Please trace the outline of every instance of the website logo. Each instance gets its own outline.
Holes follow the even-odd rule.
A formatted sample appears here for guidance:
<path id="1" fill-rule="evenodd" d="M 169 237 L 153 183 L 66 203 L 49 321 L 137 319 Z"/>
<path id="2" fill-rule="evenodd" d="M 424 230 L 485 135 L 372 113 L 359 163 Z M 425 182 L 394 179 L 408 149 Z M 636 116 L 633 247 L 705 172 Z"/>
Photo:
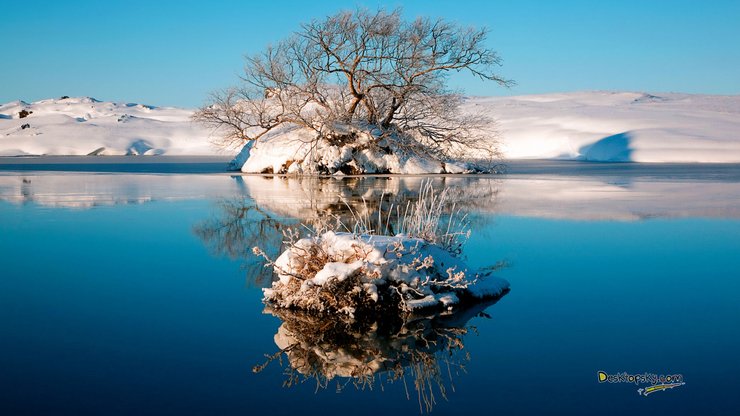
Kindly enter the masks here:
<path id="1" fill-rule="evenodd" d="M 649 384 L 649 386 L 641 387 L 637 389 L 638 394 L 642 396 L 646 396 L 659 391 L 663 391 L 684 385 L 685 382 L 682 374 L 661 375 L 650 373 L 631 374 L 626 372 L 622 372 L 611 374 L 604 371 L 597 371 L 598 383 L 631 383 L 639 386 L 642 384 Z"/>

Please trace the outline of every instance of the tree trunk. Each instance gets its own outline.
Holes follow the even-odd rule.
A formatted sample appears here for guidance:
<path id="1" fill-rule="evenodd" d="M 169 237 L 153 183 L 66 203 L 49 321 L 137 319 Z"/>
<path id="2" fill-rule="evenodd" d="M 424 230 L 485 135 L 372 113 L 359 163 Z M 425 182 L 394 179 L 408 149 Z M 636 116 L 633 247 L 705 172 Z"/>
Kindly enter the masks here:
<path id="1" fill-rule="evenodd" d="M 385 129 L 389 127 L 391 123 L 396 112 L 400 107 L 400 103 L 395 99 L 397 98 L 393 98 L 391 106 L 387 114 L 383 120 L 381 124 L 381 127 Z"/>
<path id="2" fill-rule="evenodd" d="M 353 117 L 355 112 L 358 105 L 362 100 L 362 96 L 355 96 L 355 98 L 353 102 L 351 104 L 349 109 L 348 110 L 350 117 Z"/>

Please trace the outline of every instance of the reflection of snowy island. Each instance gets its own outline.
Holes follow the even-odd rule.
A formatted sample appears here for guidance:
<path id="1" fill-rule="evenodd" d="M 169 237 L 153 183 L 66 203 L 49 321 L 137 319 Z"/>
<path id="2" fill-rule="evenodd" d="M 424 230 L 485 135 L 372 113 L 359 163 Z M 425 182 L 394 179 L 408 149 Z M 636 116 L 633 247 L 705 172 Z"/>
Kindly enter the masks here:
<path id="1" fill-rule="evenodd" d="M 471 358 L 464 348 L 464 339 L 470 330 L 469 321 L 476 317 L 491 317 L 483 311 L 497 301 L 490 300 L 460 307 L 453 312 L 447 311 L 434 314 L 410 314 L 403 319 L 397 315 L 389 314 L 372 318 L 355 320 L 342 315 L 336 316 L 321 316 L 301 311 L 267 307 L 264 312 L 274 315 L 282 321 L 273 339 L 280 350 L 269 356 L 266 363 L 253 367 L 256 373 L 266 369 L 271 362 L 277 360 L 283 365 L 282 355 L 287 358 L 284 386 L 292 386 L 305 381 L 315 381 L 318 388 L 326 388 L 333 379 L 344 379 L 350 383 L 338 382 L 338 388 L 351 383 L 358 389 L 371 388 L 377 383 L 401 383 L 405 388 L 407 397 L 411 400 L 410 389 L 415 390 L 421 411 L 431 411 L 438 397 L 447 398 L 448 387 L 453 385 L 453 377 L 465 371 L 465 366 Z"/>

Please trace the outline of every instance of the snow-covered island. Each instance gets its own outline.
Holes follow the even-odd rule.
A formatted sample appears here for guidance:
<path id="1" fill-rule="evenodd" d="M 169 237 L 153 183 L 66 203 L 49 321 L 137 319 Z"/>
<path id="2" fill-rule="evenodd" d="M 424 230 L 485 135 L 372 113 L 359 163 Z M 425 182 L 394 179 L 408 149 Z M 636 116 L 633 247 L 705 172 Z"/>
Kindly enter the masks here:
<path id="1" fill-rule="evenodd" d="M 503 159 L 552 159 L 660 163 L 740 163 L 740 97 L 669 93 L 611 92 L 579 92 L 573 93 L 496 97 L 467 97 L 462 108 L 464 112 L 479 112 L 495 119 L 499 146 Z M 87 97 L 42 100 L 31 103 L 16 101 L 0 105 L 0 156 L 57 155 L 223 155 L 230 152 L 212 145 L 211 131 L 191 121 L 192 109 L 163 108 L 131 103 L 119 103 L 100 101 Z M 312 149 L 301 141 L 301 134 L 287 131 L 257 141 L 236 160 L 235 169 L 250 173 L 296 171 L 299 165 L 290 168 L 294 161 L 305 159 Z M 387 156 L 383 162 L 394 173 L 440 173 L 446 166 L 423 163 L 403 163 Z M 329 165 L 347 159 L 347 150 L 340 146 L 313 153 L 325 159 Z M 233 155 L 240 149 L 231 149 Z"/>
<path id="2" fill-rule="evenodd" d="M 349 228 L 338 216 L 334 226 L 328 222 L 312 234 L 305 237 L 292 228 L 285 232 L 285 249 L 274 261 L 259 247 L 253 247 L 253 253 L 264 258 L 277 278 L 270 287 L 264 289 L 264 302 L 275 308 L 294 309 L 321 314 L 344 314 L 350 317 L 389 313 L 405 314 L 421 310 L 451 310 L 461 304 L 469 304 L 500 297 L 509 290 L 508 282 L 492 274 L 495 266 L 474 270 L 463 261 L 463 247 L 470 235 L 470 225 L 466 215 L 456 209 L 448 189 L 436 193 L 430 180 L 421 184 L 418 200 L 399 206 L 381 207 L 371 219 L 367 213 L 351 210 L 354 224 Z"/>
<path id="3" fill-rule="evenodd" d="M 405 235 L 382 236 L 328 231 L 319 236 L 299 239 L 292 244 L 271 264 L 279 279 L 263 291 L 266 303 L 279 308 L 297 309 L 319 313 L 342 313 L 354 318 L 356 313 L 365 314 L 369 312 L 380 313 L 396 310 L 401 314 L 425 309 L 451 310 L 463 302 L 472 303 L 499 297 L 509 289 L 509 283 L 485 270 L 478 271 L 469 269 L 463 261 L 443 245 Z M 262 254 L 256 249 L 255 254 Z"/>

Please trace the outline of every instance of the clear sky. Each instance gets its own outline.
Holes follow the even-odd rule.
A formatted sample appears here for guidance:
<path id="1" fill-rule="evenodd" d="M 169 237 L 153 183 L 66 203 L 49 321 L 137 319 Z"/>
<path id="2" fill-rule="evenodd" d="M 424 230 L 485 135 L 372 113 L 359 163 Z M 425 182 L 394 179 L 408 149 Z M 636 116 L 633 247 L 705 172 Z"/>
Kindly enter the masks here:
<path id="1" fill-rule="evenodd" d="M 0 50 L 0 103 L 18 99 L 31 101 L 64 95 L 85 95 L 104 100 L 148 103 L 155 105 L 197 106 L 203 103 L 209 91 L 235 84 L 243 63 L 243 55 L 255 53 L 299 28 L 300 23 L 358 5 L 373 9 L 402 7 L 406 16 L 444 17 L 465 25 L 486 26 L 492 31 L 488 43 L 505 58 L 501 74 L 519 83 L 509 91 L 462 76 L 451 77 L 451 84 L 471 95 L 511 95 L 581 90 L 625 90 L 659 92 L 667 91 L 720 94 L 740 94 L 740 0 L 686 1 L 682 0 L 558 1 L 372 1 L 348 2 L 326 1 L 222 1 L 158 0 L 35 1 L 0 0 L 0 31 L 3 41 Z"/>

